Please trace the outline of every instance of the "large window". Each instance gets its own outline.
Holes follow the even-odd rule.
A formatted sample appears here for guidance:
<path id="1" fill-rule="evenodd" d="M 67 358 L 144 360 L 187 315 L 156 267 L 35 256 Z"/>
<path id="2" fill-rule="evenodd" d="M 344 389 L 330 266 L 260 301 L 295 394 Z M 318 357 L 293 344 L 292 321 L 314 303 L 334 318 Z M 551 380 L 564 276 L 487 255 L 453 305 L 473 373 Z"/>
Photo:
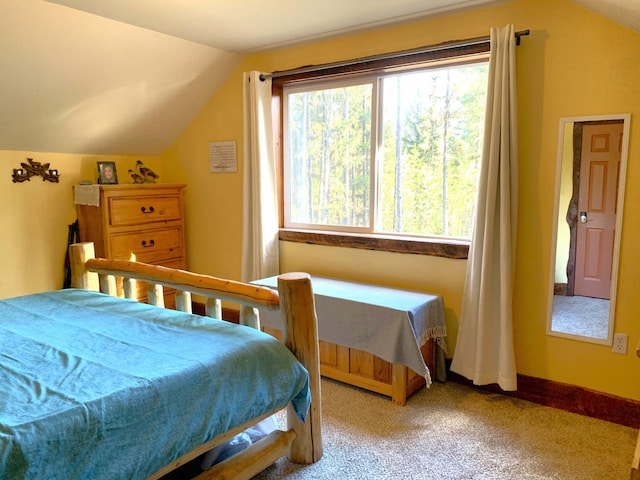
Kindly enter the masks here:
<path id="1" fill-rule="evenodd" d="M 446 58 L 360 71 L 284 81 L 278 87 L 282 101 L 283 225 L 286 230 L 301 230 L 315 235 L 332 234 L 415 241 L 468 243 L 471 233 L 482 146 L 488 74 L 488 55 L 486 50 L 470 56 Z"/>
<path id="2" fill-rule="evenodd" d="M 284 185 L 285 227 L 357 232 L 470 239 L 471 228 L 481 151 L 487 82 L 487 61 L 458 65 L 433 65 L 408 71 L 349 80 L 314 83 L 284 89 Z"/>

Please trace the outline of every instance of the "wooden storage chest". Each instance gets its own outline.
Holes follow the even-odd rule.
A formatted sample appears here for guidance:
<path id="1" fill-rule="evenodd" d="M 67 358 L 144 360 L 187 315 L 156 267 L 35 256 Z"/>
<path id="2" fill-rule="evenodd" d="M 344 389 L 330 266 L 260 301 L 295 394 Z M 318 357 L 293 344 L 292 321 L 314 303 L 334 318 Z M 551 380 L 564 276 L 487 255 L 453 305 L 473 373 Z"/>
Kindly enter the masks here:
<path id="1" fill-rule="evenodd" d="M 406 366 L 399 364 L 392 364 L 368 352 L 319 340 L 320 375 L 390 397 L 393 403 L 401 406 L 405 405 L 408 397 L 426 384 L 425 379 Z M 431 338 L 422 346 L 421 351 L 426 364 L 432 374 L 435 374 L 435 341 Z M 281 330 L 263 326 L 262 330 L 281 340 L 282 336 Z"/>

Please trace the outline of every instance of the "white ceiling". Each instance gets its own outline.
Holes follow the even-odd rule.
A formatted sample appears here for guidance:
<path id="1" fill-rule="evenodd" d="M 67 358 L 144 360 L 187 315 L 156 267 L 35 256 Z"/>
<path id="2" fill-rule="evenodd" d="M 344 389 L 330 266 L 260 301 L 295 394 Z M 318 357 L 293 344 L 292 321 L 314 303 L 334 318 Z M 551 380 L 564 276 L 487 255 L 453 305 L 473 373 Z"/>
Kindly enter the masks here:
<path id="1" fill-rule="evenodd" d="M 154 155 L 161 153 L 189 123 L 246 53 L 309 41 L 438 14 L 508 1 L 500 0 L 266 0 L 0 0 L 0 132 L 0 149 L 111 155 L 117 154 Z M 630 28 L 640 31 L 640 0 L 573 0 Z"/>
<path id="2" fill-rule="evenodd" d="M 80 0 L 47 0 L 112 19 L 221 49 L 243 53 L 297 43 L 366 28 L 403 21 L 419 17 L 491 3 L 499 3 L 496 0 L 272 0 Z"/>
<path id="3" fill-rule="evenodd" d="M 225 50 L 244 53 L 298 43 L 320 38 L 452 11 L 499 3 L 499 0 L 325 0 L 321 1 L 305 0 L 170 0 L 47 0 L 122 22 Z M 626 26 L 640 30 L 640 0 L 574 0 L 579 4 L 608 16 Z"/>

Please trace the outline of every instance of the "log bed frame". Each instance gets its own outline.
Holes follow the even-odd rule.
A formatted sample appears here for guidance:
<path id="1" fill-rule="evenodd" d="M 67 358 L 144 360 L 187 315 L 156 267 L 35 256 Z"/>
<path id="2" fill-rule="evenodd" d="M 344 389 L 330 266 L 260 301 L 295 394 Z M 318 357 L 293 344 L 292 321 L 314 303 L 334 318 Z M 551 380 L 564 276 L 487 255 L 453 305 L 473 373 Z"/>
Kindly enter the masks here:
<path id="1" fill-rule="evenodd" d="M 196 480 L 217 479 L 249 479 L 286 454 L 294 463 L 311 464 L 322 458 L 319 354 L 315 306 L 310 277 L 307 273 L 288 273 L 278 276 L 278 291 L 270 288 L 207 276 L 170 268 L 127 261 L 96 259 L 93 243 L 70 244 L 69 254 L 73 287 L 102 292 L 117 296 L 117 277 L 121 277 L 124 297 L 136 299 L 136 280 L 147 282 L 149 303 L 160 307 L 164 306 L 163 288 L 167 287 L 176 290 L 176 309 L 191 314 L 191 293 L 206 297 L 206 316 L 222 319 L 221 301 L 228 301 L 240 305 L 240 323 L 259 329 L 259 309 L 281 309 L 285 320 L 284 343 L 308 370 L 312 401 L 306 422 L 300 422 L 289 404 L 287 408 L 288 431 L 276 430 L 248 448 L 197 476 Z M 225 433 L 179 458 L 155 473 L 150 479 L 158 479 L 229 439 L 276 412 L 270 412 Z"/>

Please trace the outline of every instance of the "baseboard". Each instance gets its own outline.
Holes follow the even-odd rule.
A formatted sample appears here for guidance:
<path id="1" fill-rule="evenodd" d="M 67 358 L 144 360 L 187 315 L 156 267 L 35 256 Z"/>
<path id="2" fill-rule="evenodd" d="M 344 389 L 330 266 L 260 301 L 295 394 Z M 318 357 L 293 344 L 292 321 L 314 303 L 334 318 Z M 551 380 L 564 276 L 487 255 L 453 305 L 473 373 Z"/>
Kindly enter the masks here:
<path id="1" fill-rule="evenodd" d="M 558 295 L 565 296 L 567 295 L 568 288 L 566 283 L 555 283 L 554 286 L 554 295 Z"/>
<path id="2" fill-rule="evenodd" d="M 498 385 L 476 386 L 469 380 L 456 373 L 448 371 L 448 380 L 471 386 L 482 390 L 505 395 L 595 418 L 634 428 L 640 428 L 640 401 L 631 400 L 581 387 L 519 374 L 517 376 L 517 391 L 511 392 L 504 392 Z"/>
<path id="3" fill-rule="evenodd" d="M 469 380 L 456 373 L 450 371 L 450 360 L 447 360 L 447 374 L 449 380 L 483 390 L 501 394 L 591 417 L 634 428 L 640 428 L 640 402 L 572 385 L 519 374 L 517 380 L 518 390 L 513 392 L 504 392 L 498 385 L 476 386 Z M 223 309 L 223 319 L 235 323 L 239 323 L 239 311 L 235 309 Z M 203 303 L 193 302 L 193 312 L 201 315 L 205 314 L 205 307 Z"/>

